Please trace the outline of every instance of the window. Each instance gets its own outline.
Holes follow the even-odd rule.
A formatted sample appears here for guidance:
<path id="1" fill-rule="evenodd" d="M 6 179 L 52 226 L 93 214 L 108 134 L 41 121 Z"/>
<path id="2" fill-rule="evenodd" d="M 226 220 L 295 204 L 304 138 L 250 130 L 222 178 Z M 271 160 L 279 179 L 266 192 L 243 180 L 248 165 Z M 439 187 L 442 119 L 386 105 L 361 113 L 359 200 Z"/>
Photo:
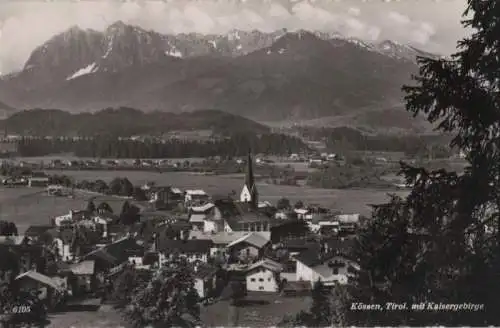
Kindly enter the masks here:
<path id="1" fill-rule="evenodd" d="M 259 278 L 259 282 L 263 282 L 265 280 L 263 278 Z"/>
<path id="2" fill-rule="evenodd" d="M 271 280 L 271 278 L 268 278 L 269 283 Z"/>
<path id="3" fill-rule="evenodd" d="M 251 278 L 251 282 L 255 282 L 255 278 Z"/>
<path id="4" fill-rule="evenodd" d="M 339 274 L 339 268 L 333 268 L 333 274 L 335 274 L 335 275 Z"/>
<path id="5" fill-rule="evenodd" d="M 260 285 L 259 290 L 264 290 L 264 288 L 265 287 L 261 286 Z"/>

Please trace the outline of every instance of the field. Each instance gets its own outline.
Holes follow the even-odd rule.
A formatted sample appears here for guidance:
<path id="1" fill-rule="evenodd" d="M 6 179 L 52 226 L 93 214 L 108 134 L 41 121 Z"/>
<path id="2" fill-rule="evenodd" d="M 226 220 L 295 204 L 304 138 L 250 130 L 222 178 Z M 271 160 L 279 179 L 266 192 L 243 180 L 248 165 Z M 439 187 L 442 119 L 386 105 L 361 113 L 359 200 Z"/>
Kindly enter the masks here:
<path id="1" fill-rule="evenodd" d="M 85 208 L 88 199 L 94 195 L 83 193 L 75 193 L 75 198 L 57 197 L 47 195 L 44 189 L 40 188 L 34 188 L 20 187 L 12 188 L 0 187 L 0 220 L 6 220 L 15 222 L 19 232 L 22 233 L 31 225 L 37 225 L 50 224 L 50 219 L 56 216 L 68 214 L 70 210 L 76 210 Z M 112 207 L 114 211 L 120 211 L 123 201 L 111 196 L 98 196 L 96 202 L 106 201 Z"/>
<path id="2" fill-rule="evenodd" d="M 356 213 L 369 214 L 371 208 L 366 204 L 378 204 L 386 201 L 388 192 L 404 195 L 404 192 L 395 190 L 394 191 L 371 189 L 350 189 L 342 190 L 287 186 L 276 185 L 257 182 L 257 186 L 260 199 L 275 202 L 282 197 L 287 198 L 294 202 L 298 200 L 311 204 L 317 204 L 337 209 L 347 213 Z M 228 176 L 205 176 L 193 173 L 183 172 L 167 172 L 163 173 L 151 172 L 129 171 L 51 171 L 50 174 L 66 174 L 78 180 L 90 180 L 101 179 L 105 181 L 110 181 L 117 176 L 126 177 L 134 184 L 139 185 L 149 181 L 154 181 L 159 185 L 169 185 L 185 189 L 203 189 L 208 193 L 214 195 L 229 195 L 233 190 L 239 195 L 244 179 L 235 179 L 234 175 Z"/>
<path id="3" fill-rule="evenodd" d="M 47 328 L 117 328 L 128 327 L 124 323 L 123 317 L 108 305 L 104 305 L 96 310 L 69 312 L 50 314 L 48 318 L 50 322 Z"/>
<path id="4" fill-rule="evenodd" d="M 258 293 L 251 295 L 249 294 L 246 298 L 247 305 L 237 308 L 237 314 L 234 313 L 234 308 L 231 308 L 228 301 L 221 301 L 202 309 L 201 318 L 205 326 L 210 327 L 222 326 L 227 327 L 234 325 L 234 316 L 238 318 L 236 325 L 240 327 L 266 327 L 275 326 L 287 315 L 292 315 L 304 310 L 310 309 L 310 297 L 281 297 L 276 294 L 265 294 L 257 295 Z"/>

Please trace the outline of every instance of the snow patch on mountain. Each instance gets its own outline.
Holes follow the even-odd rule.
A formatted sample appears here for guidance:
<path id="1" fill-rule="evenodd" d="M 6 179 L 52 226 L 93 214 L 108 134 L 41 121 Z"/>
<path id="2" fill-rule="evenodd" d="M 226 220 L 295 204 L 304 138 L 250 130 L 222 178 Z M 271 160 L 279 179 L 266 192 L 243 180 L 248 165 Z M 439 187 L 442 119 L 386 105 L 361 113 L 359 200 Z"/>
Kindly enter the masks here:
<path id="1" fill-rule="evenodd" d="M 71 80 L 84 75 L 91 74 L 97 71 L 98 69 L 97 65 L 95 62 L 77 71 L 72 75 L 65 79 L 67 80 Z"/>
<path id="2" fill-rule="evenodd" d="M 107 49 L 106 53 L 102 56 L 103 59 L 107 58 L 111 52 L 112 50 L 113 41 L 113 37 L 111 37 L 108 42 Z"/>

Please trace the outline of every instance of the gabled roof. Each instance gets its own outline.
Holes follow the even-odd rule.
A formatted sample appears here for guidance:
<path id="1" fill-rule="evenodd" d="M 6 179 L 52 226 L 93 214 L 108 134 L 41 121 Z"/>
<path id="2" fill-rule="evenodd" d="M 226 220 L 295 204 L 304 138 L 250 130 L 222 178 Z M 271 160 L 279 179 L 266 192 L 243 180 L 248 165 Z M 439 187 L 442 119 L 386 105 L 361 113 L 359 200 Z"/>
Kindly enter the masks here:
<path id="1" fill-rule="evenodd" d="M 145 251 L 145 248 L 137 243 L 133 238 L 125 237 L 105 246 L 97 249 L 87 254 L 82 258 L 86 259 L 93 258 L 93 256 L 97 256 L 108 261 L 113 264 L 119 264 L 128 261 L 129 256 L 143 255 Z"/>
<path id="2" fill-rule="evenodd" d="M 197 212 L 204 213 L 210 210 L 215 206 L 214 204 L 209 202 L 209 203 L 204 204 L 199 206 L 195 206 L 191 207 L 191 211 L 193 212 Z"/>
<path id="3" fill-rule="evenodd" d="M 269 259 L 265 259 L 251 265 L 251 266 L 247 268 L 246 272 L 249 272 L 254 270 L 257 268 L 262 267 L 267 269 L 273 272 L 278 273 L 282 271 L 284 266 L 279 263 Z"/>
<path id="4" fill-rule="evenodd" d="M 229 248 L 234 246 L 240 243 L 245 242 L 249 244 L 258 248 L 262 248 L 263 247 L 270 242 L 270 240 L 265 238 L 265 237 L 260 234 L 252 232 L 232 242 L 228 245 L 226 246 Z"/>
<path id="5" fill-rule="evenodd" d="M 204 233 L 203 231 L 195 230 L 191 230 L 189 233 L 189 239 L 199 239 L 212 240 L 214 244 L 219 245 L 227 245 L 249 234 L 244 231 L 226 232 L 223 231 L 215 233 Z M 260 235 L 265 239 L 270 240 L 271 232 L 253 232 Z"/>
<path id="6" fill-rule="evenodd" d="M 50 277 L 44 275 L 34 271 L 27 271 L 22 274 L 18 275 L 15 279 L 18 280 L 27 278 L 35 280 L 45 285 L 57 290 L 61 290 L 62 288 L 55 280 Z"/>

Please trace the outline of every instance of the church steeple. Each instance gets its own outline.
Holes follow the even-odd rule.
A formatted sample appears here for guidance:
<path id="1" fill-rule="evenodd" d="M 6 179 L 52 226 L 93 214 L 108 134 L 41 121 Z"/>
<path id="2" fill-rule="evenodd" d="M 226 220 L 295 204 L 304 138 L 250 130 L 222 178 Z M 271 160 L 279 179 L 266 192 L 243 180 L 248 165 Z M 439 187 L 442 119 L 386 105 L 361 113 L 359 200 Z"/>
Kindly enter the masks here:
<path id="1" fill-rule="evenodd" d="M 247 161 L 247 168 L 245 178 L 245 183 L 241 192 L 240 197 L 240 202 L 247 202 L 252 204 L 252 207 L 257 208 L 258 206 L 258 194 L 257 189 L 255 183 L 253 171 L 253 159 L 250 151 L 249 150 Z"/>

